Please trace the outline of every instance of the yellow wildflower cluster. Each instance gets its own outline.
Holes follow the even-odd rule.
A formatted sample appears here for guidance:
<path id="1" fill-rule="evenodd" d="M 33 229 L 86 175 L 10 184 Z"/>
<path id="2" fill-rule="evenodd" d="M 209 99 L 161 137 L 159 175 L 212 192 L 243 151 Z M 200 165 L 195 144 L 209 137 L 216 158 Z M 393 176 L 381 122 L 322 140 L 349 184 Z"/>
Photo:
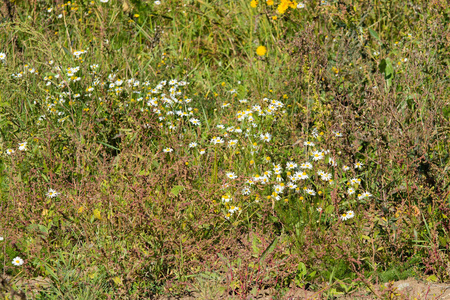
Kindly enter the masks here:
<path id="1" fill-rule="evenodd" d="M 295 8 L 296 8 L 298 4 L 297 3 L 296 1 L 286 0 L 281 0 L 281 2 L 278 6 L 277 10 L 279 14 L 284 14 L 289 7 L 294 9 Z"/>

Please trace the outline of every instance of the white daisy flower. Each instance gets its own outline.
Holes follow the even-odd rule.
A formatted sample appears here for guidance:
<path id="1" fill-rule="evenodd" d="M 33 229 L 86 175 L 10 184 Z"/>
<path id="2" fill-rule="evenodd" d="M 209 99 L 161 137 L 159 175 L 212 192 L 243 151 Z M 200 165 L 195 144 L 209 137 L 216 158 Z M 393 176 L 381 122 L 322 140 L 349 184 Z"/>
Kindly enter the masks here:
<path id="1" fill-rule="evenodd" d="M 321 179 L 325 181 L 327 181 L 331 180 L 332 176 L 330 173 L 324 173 L 321 175 Z"/>
<path id="2" fill-rule="evenodd" d="M 265 141 L 266 142 L 270 142 L 270 141 L 272 137 L 273 136 L 269 133 L 264 133 L 266 134 L 261 134 L 260 136 L 261 140 Z"/>
<path id="3" fill-rule="evenodd" d="M 244 187 L 241 192 L 243 196 L 244 195 L 248 195 L 252 192 L 251 191 L 248 187 Z"/>
<path id="4" fill-rule="evenodd" d="M 354 217 L 354 213 L 351 209 L 350 211 L 348 211 L 342 215 L 341 216 L 341 220 L 345 221 L 346 220 L 350 219 Z"/>
<path id="5" fill-rule="evenodd" d="M 317 193 L 313 190 L 311 189 L 306 189 L 306 191 L 305 189 L 306 193 L 312 196 L 315 196 L 316 194 Z"/>
<path id="6" fill-rule="evenodd" d="M 302 163 L 300 167 L 300 168 L 305 169 L 312 169 L 312 167 L 313 167 L 311 163 L 307 162 L 306 163 Z"/>
<path id="7" fill-rule="evenodd" d="M 227 172 L 226 174 L 226 178 L 227 177 L 230 179 L 235 179 L 238 177 L 234 174 L 236 173 L 231 172 Z"/>
<path id="8" fill-rule="evenodd" d="M 237 144 L 238 140 L 236 138 L 235 140 L 231 140 L 228 142 L 228 146 L 231 147 L 235 147 Z"/>
<path id="9" fill-rule="evenodd" d="M 286 167 L 289 171 L 290 170 L 296 168 L 297 168 L 297 164 L 295 162 L 289 161 L 291 162 L 287 162 Z"/>
<path id="10" fill-rule="evenodd" d="M 168 147 L 166 148 L 165 149 L 164 147 L 163 152 L 168 153 L 173 152 L 173 149 Z"/>
<path id="11" fill-rule="evenodd" d="M 190 121 L 192 124 L 197 126 L 201 125 L 201 123 L 198 119 L 192 118 L 191 117 Z"/>
<path id="12" fill-rule="evenodd" d="M 24 142 L 19 144 L 19 149 L 20 151 L 24 151 L 27 150 L 27 142 Z"/>
<path id="13" fill-rule="evenodd" d="M 17 257 L 13 259 L 12 264 L 16 266 L 19 266 L 23 265 L 24 262 L 23 259 L 19 258 L 21 257 Z"/>
<path id="14" fill-rule="evenodd" d="M 60 193 L 56 191 L 55 190 L 50 188 L 46 195 L 46 196 L 50 198 L 54 198 L 58 196 Z"/>
<path id="15" fill-rule="evenodd" d="M 314 151 L 313 154 L 313 160 L 316 161 L 320 160 L 324 158 L 324 153 L 320 151 Z"/>

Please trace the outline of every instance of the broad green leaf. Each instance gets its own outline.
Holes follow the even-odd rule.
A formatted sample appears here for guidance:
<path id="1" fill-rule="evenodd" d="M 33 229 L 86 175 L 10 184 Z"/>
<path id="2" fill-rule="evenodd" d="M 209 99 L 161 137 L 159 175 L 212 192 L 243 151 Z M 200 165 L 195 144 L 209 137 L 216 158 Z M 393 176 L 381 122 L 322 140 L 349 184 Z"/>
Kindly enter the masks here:
<path id="1" fill-rule="evenodd" d="M 374 29 L 369 28 L 369 32 L 371 36 L 375 38 L 375 39 L 379 41 L 380 40 L 379 36 L 376 31 L 372 30 Z"/>
<path id="2" fill-rule="evenodd" d="M 277 238 L 275 238 L 271 243 L 264 251 L 261 256 L 259 261 L 261 262 L 265 260 L 266 256 L 272 252 L 275 248 L 278 242 Z"/>
<path id="3" fill-rule="evenodd" d="M 170 193 L 174 195 L 175 196 L 176 196 L 183 190 L 183 186 L 177 186 L 179 185 L 175 186 L 171 189 Z"/>

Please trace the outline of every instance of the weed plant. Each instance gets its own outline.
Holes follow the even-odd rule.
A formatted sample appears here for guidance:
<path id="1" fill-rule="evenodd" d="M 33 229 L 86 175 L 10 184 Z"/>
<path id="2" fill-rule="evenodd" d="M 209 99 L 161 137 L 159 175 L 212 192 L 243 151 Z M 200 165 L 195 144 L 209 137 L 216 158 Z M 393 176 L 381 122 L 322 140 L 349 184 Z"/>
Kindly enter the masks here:
<path id="1" fill-rule="evenodd" d="M 148 0 L 2 1 L 0 35 L 0 237 L 0 259 L 5 290 L 22 290 L 39 299 L 138 299 L 195 292 L 200 298 L 234 297 L 247 300 L 265 289 L 281 299 L 288 288 L 298 287 L 311 290 L 324 299 L 351 293 L 360 287 L 379 297 L 392 297 L 391 290 L 377 291 L 374 285 L 410 277 L 433 281 L 446 281 L 450 278 L 449 163 L 449 9 L 444 1 L 366 1 L 212 0 Z M 44 279 L 40 285 L 32 284 L 38 278 Z"/>

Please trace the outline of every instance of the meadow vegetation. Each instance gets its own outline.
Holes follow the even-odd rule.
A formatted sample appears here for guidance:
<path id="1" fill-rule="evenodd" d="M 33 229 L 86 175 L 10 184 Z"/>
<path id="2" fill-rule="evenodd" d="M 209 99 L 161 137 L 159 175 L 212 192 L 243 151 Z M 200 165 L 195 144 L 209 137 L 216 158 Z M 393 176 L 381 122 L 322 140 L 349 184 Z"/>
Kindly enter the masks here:
<path id="1" fill-rule="evenodd" d="M 178 296 L 194 292 L 207 300 L 222 297 L 250 299 L 267 288 L 280 300 L 289 288 L 298 287 L 317 292 L 317 298 L 331 299 L 362 288 L 382 299 L 395 297 L 393 289 L 375 290 L 374 285 L 411 277 L 442 283 L 450 279 L 449 130 L 450 109 L 449 56 L 450 47 L 449 6 L 442 0 L 296 1 L 282 0 L 131 0 L 19 1 L 3 0 L 0 18 L 0 260 L 3 275 L 12 289 L 27 291 L 39 277 L 45 284 L 33 288 L 36 299 L 142 299 L 166 295 Z"/>

